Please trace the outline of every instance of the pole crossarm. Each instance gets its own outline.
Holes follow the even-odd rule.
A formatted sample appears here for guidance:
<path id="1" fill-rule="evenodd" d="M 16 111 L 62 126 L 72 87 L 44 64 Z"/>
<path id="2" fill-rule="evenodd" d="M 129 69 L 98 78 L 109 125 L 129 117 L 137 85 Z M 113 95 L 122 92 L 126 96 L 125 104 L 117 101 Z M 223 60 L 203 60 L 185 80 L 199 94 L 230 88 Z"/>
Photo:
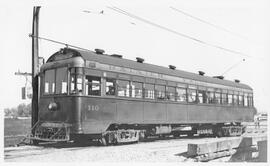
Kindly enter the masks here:
<path id="1" fill-rule="evenodd" d="M 17 71 L 19 72 L 15 72 L 15 75 L 22 76 L 32 76 L 32 73 L 23 72 Z"/>

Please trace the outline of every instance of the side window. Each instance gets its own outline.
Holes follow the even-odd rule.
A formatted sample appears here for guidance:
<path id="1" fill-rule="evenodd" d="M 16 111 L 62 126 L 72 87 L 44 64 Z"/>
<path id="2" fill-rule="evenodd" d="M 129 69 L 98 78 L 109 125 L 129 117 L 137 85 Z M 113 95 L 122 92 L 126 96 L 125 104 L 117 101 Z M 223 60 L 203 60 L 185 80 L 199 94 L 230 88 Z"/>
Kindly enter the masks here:
<path id="1" fill-rule="evenodd" d="M 251 105 L 250 100 L 250 96 L 247 96 L 248 104 L 249 108 Z"/>
<path id="2" fill-rule="evenodd" d="M 156 99 L 161 100 L 165 100 L 165 86 L 161 85 L 155 85 L 156 97 Z"/>
<path id="3" fill-rule="evenodd" d="M 71 75 L 70 80 L 70 85 L 71 83 L 70 89 L 71 93 L 75 93 L 75 79 L 76 79 L 75 75 Z"/>
<path id="4" fill-rule="evenodd" d="M 208 101 L 207 92 L 204 90 L 197 90 L 197 99 L 198 103 L 208 103 Z"/>
<path id="5" fill-rule="evenodd" d="M 175 87 L 168 86 L 170 87 L 167 87 L 167 93 L 166 91 L 167 94 L 166 95 L 168 100 L 173 101 L 175 101 L 175 97 L 176 89 Z"/>
<path id="6" fill-rule="evenodd" d="M 176 100 L 182 102 L 186 102 L 187 101 L 186 98 L 186 94 L 187 96 L 186 92 L 186 88 L 181 88 L 177 87 L 176 90 Z"/>
<path id="7" fill-rule="evenodd" d="M 251 94 L 249 94 L 248 99 L 248 106 L 251 107 L 253 106 L 253 98 Z"/>
<path id="8" fill-rule="evenodd" d="M 53 69 L 51 70 L 46 70 L 45 72 L 44 87 L 44 94 L 54 94 L 55 90 L 55 70 Z"/>
<path id="9" fill-rule="evenodd" d="M 145 94 L 144 94 L 146 99 L 155 99 L 155 93 L 154 84 L 145 84 Z"/>
<path id="10" fill-rule="evenodd" d="M 143 83 L 139 82 L 132 82 L 131 85 L 131 97 L 136 98 L 142 98 L 142 93 Z"/>
<path id="11" fill-rule="evenodd" d="M 101 95 L 101 79 L 100 77 L 90 76 L 86 76 L 85 79 L 86 77 L 85 82 L 85 87 L 86 85 L 85 89 L 86 95 L 90 95 L 99 96 Z"/>
<path id="12" fill-rule="evenodd" d="M 226 93 L 222 93 L 222 104 L 226 105 L 227 103 L 228 105 L 228 101 L 227 94 Z"/>
<path id="13" fill-rule="evenodd" d="M 210 92 L 208 91 L 207 93 L 208 103 L 211 104 L 215 103 L 215 100 L 214 95 L 215 97 L 214 93 L 215 92 Z"/>
<path id="14" fill-rule="evenodd" d="M 235 94 L 233 96 L 233 105 L 238 105 L 238 96 L 239 95 Z"/>
<path id="15" fill-rule="evenodd" d="M 115 95 L 116 85 L 116 80 L 114 79 L 106 78 L 106 95 L 113 96 Z"/>
<path id="16" fill-rule="evenodd" d="M 188 89 L 188 101 L 189 103 L 193 103 L 196 102 L 196 90 L 194 89 Z"/>
<path id="17" fill-rule="evenodd" d="M 198 102 L 199 103 L 204 103 L 204 99 L 203 99 L 205 95 L 205 91 L 199 90 L 198 89 L 197 94 L 198 100 L 197 98 Z"/>
<path id="18" fill-rule="evenodd" d="M 71 75 L 70 78 L 70 93 L 75 93 L 75 75 Z"/>
<path id="19" fill-rule="evenodd" d="M 76 81 L 77 88 L 78 92 L 82 92 L 83 82 L 83 76 L 82 75 L 78 75 Z"/>
<path id="20" fill-rule="evenodd" d="M 130 97 L 130 86 L 129 81 L 123 80 L 118 80 L 118 91 L 117 95 L 121 97 Z"/>
<path id="21" fill-rule="evenodd" d="M 248 97 L 246 93 L 244 96 L 244 106 L 246 106 L 247 108 L 248 104 Z"/>
<path id="22" fill-rule="evenodd" d="M 221 102 L 221 93 L 217 92 L 215 92 L 215 102 L 216 104 L 220 104 Z"/>
<path id="23" fill-rule="evenodd" d="M 81 68 L 73 68 L 69 71 L 71 72 L 70 81 L 70 93 L 78 93 L 83 91 L 83 69 Z"/>
<path id="24" fill-rule="evenodd" d="M 228 94 L 228 103 L 229 105 L 233 105 L 233 95 L 232 94 Z"/>
<path id="25" fill-rule="evenodd" d="M 244 104 L 243 101 L 243 97 L 244 96 L 240 95 L 239 96 L 238 104 L 241 106 L 245 105 Z"/>

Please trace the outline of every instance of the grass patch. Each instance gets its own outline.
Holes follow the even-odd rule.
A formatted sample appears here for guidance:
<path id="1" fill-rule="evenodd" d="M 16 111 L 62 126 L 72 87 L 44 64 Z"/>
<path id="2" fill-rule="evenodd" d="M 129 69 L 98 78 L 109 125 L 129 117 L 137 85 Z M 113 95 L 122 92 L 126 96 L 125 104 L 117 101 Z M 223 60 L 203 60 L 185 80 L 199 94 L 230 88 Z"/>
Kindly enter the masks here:
<path id="1" fill-rule="evenodd" d="M 29 133 L 31 128 L 31 119 L 4 119 L 4 145 L 5 147 L 9 146 L 13 146 L 17 144 L 22 140 L 23 136 Z"/>

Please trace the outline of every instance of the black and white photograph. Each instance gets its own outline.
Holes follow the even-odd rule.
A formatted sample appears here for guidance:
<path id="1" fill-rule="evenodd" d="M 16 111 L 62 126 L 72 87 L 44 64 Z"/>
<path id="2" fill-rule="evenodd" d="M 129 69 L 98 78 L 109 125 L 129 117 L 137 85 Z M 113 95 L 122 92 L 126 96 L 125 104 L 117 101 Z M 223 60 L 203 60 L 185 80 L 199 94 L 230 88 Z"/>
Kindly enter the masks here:
<path id="1" fill-rule="evenodd" d="M 0 30 L 1 58 L 0 63 L 1 73 L 0 118 L 1 134 L 0 153 L 1 165 L 9 165 L 58 163 L 77 164 L 123 165 L 132 164 L 140 165 L 149 164 L 167 165 L 192 164 L 256 164 L 265 165 L 269 162 L 268 143 L 268 114 L 270 107 L 270 1 L 266 0 L 95 0 L 85 1 L 81 0 L 37 1 L 2 0 L 0 4 L 0 14 L 1 26 Z"/>

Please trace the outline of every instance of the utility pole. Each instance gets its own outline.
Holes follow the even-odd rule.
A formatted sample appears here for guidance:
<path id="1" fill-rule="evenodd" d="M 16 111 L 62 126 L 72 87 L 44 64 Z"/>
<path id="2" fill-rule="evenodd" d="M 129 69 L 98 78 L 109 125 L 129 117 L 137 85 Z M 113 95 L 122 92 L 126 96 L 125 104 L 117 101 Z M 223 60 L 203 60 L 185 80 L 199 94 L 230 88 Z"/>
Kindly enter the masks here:
<path id="1" fill-rule="evenodd" d="M 38 121 L 38 102 L 39 80 L 38 75 L 39 69 L 38 64 L 39 66 L 39 51 L 38 38 L 33 36 L 38 36 L 39 24 L 39 12 L 41 7 L 39 6 L 34 6 L 33 10 L 33 14 L 32 33 L 32 87 L 33 91 L 32 98 L 32 111 L 31 128 L 33 129 L 33 128 Z M 37 141 L 33 141 L 33 144 L 37 144 L 38 143 Z M 34 129 L 33 131 L 32 129 L 32 134 L 34 134 Z"/>

